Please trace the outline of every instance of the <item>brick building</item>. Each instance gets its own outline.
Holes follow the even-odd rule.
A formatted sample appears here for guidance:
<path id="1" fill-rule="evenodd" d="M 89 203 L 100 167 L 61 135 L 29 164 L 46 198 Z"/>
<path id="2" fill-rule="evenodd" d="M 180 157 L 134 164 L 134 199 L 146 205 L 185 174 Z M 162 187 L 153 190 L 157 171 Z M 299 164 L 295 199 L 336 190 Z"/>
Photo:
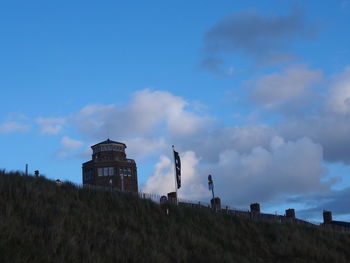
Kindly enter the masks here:
<path id="1" fill-rule="evenodd" d="M 131 159 L 127 159 L 125 152 L 126 145 L 123 143 L 117 142 L 107 139 L 107 140 L 91 146 L 93 152 L 91 160 L 82 164 L 82 177 L 84 185 L 89 185 L 106 186 L 116 188 L 125 191 L 138 192 L 137 169 L 135 161 Z"/>

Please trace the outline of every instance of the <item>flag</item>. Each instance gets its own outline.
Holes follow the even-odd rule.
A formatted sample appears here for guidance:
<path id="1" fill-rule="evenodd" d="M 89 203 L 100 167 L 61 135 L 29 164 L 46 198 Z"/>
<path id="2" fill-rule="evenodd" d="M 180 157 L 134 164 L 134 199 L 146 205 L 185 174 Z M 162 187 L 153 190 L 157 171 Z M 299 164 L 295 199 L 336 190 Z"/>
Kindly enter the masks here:
<path id="1" fill-rule="evenodd" d="M 177 188 L 179 189 L 181 186 L 181 163 L 180 158 L 178 152 L 177 153 L 174 149 L 173 153 L 174 152 L 175 168 L 176 178 Z"/>
<path id="2" fill-rule="evenodd" d="M 209 190 L 213 190 L 214 187 L 213 184 L 212 176 L 209 174 L 208 179 L 208 186 Z"/>

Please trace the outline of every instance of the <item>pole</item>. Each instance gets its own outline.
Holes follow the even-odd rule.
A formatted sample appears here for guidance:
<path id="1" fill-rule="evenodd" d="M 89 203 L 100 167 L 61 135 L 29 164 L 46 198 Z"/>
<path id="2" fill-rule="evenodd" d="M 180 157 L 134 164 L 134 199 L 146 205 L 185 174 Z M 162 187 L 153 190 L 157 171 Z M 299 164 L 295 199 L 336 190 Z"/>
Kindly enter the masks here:
<path id="1" fill-rule="evenodd" d="M 177 191 L 177 182 L 176 171 L 176 167 L 175 154 L 174 145 L 172 145 L 172 153 L 174 160 L 174 172 L 175 184 L 176 200 L 176 205 L 178 204 Z"/>
<path id="2" fill-rule="evenodd" d="M 214 211 L 216 211 L 216 205 L 215 201 L 214 188 L 213 180 L 211 174 L 209 174 L 208 179 L 208 186 L 210 190 L 211 188 L 213 198 L 212 199 L 212 203 Z"/>
<path id="3" fill-rule="evenodd" d="M 216 205 L 214 193 L 214 187 L 212 187 L 212 191 L 213 201 L 213 206 L 215 213 L 216 211 Z"/>
<path id="4" fill-rule="evenodd" d="M 25 175 L 28 176 L 28 164 L 26 164 L 25 167 Z"/>

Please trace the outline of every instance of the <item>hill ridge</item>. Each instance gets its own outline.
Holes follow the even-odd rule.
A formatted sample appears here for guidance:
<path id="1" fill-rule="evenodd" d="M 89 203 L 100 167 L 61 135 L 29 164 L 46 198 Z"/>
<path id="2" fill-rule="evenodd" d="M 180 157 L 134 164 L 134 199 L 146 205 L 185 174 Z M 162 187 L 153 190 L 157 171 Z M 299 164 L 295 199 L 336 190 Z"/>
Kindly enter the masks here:
<path id="1" fill-rule="evenodd" d="M 350 262 L 350 235 L 311 227 L 289 224 L 275 224 L 253 221 L 242 218 L 213 213 L 207 210 L 170 206 L 170 212 L 167 216 L 159 206 L 151 201 L 141 199 L 131 194 L 80 189 L 67 181 L 58 186 L 55 182 L 42 177 L 36 178 L 18 173 L 7 173 L 0 170 L 0 248 L 1 262 L 244 262 Z"/>

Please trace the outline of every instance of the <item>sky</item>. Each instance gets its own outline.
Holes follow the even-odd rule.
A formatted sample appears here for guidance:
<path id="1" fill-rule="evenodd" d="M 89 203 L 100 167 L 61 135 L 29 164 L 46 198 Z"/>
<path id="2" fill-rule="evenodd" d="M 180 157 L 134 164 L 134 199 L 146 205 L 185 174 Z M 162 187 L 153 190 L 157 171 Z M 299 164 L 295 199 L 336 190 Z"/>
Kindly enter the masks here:
<path id="1" fill-rule="evenodd" d="M 350 221 L 350 37 L 346 30 L 350 24 L 350 1 L 210 1 L 34 1 L 14 1 L 0 1 L 0 85 L 1 93 L 0 116 L 1 169 L 23 171 L 26 163 L 31 173 L 38 170 L 48 178 L 66 180 L 81 184 L 81 164 L 91 158 L 90 146 L 108 138 L 127 144 L 127 157 L 135 159 L 138 169 L 139 189 L 145 192 L 163 194 L 174 190 L 174 182 L 171 145 L 175 145 L 182 162 L 182 186 L 178 193 L 181 198 L 209 202 L 211 194 L 207 186 L 207 176 L 212 173 L 215 192 L 225 205 L 241 209 L 248 209 L 250 203 L 259 202 L 263 212 L 284 214 L 285 209 L 295 208 L 297 217 L 317 222 L 322 221 L 322 210 L 332 210 L 334 219 Z"/>

